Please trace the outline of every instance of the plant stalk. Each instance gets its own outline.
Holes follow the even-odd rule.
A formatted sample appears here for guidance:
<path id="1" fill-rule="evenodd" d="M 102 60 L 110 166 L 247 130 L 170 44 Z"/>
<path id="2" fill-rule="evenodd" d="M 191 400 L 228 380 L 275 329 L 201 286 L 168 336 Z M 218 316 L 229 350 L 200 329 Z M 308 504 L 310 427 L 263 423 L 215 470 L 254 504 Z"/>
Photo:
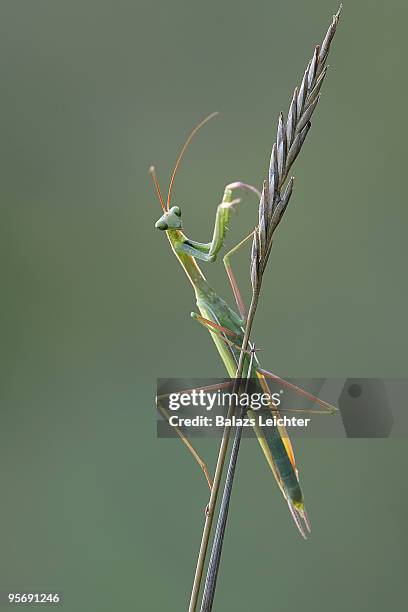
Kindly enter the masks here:
<path id="1" fill-rule="evenodd" d="M 220 563 L 225 531 L 227 522 L 230 501 L 239 449 L 243 430 L 243 426 L 241 425 L 236 427 L 232 449 L 228 466 L 226 479 L 219 511 L 216 528 L 204 588 L 200 612 L 211 612 L 212 608 Z M 237 373 L 237 378 L 241 377 L 244 360 L 243 357 L 248 344 L 254 318 L 258 303 L 260 292 L 260 284 L 253 293 L 249 311 L 245 328 L 245 333 L 243 343 L 241 349 L 240 358 Z M 240 418 L 244 416 L 245 408 L 241 408 Z"/>
<path id="2" fill-rule="evenodd" d="M 195 612 L 197 605 L 205 562 L 216 504 L 222 476 L 223 469 L 227 452 L 230 434 L 232 427 L 227 425 L 224 429 L 217 460 L 213 484 L 206 512 L 206 516 L 196 568 L 188 611 Z M 238 382 L 243 372 L 245 353 L 246 349 L 248 345 L 250 332 L 258 301 L 259 295 L 254 290 L 249 312 L 247 318 L 244 337 L 241 349 L 238 366 L 236 373 L 236 379 Z M 232 403 L 229 408 L 226 419 L 230 420 L 234 413 L 235 407 Z M 238 383 L 234 383 L 233 393 L 237 392 L 236 389 Z"/>

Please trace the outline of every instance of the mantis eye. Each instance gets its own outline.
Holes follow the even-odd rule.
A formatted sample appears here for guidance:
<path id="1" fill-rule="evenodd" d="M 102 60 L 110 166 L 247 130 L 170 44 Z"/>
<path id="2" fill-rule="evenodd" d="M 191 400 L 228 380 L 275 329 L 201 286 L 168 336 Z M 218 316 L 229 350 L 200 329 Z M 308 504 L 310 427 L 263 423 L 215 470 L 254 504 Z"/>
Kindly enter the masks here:
<path id="1" fill-rule="evenodd" d="M 179 206 L 175 206 L 173 207 L 172 208 L 173 212 L 179 217 L 181 217 L 181 210 Z"/>
<path id="2" fill-rule="evenodd" d="M 155 227 L 158 229 L 162 230 L 166 230 L 168 229 L 168 225 L 164 220 L 160 219 L 156 222 Z"/>

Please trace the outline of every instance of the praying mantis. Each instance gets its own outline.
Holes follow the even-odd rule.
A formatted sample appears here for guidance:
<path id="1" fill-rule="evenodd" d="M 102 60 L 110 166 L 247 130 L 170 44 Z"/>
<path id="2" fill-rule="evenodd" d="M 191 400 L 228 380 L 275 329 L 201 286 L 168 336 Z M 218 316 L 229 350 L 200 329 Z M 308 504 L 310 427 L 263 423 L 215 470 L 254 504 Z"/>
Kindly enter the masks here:
<path id="1" fill-rule="evenodd" d="M 205 243 L 190 240 L 182 230 L 182 213 L 179 205 L 172 205 L 172 192 L 176 175 L 186 150 L 198 130 L 214 117 L 218 113 L 212 113 L 201 121 L 191 132 L 184 144 L 178 157 L 171 176 L 166 201 L 163 197 L 155 169 L 152 165 L 149 171 L 152 177 L 163 213 L 154 226 L 165 233 L 176 258 L 181 265 L 193 288 L 199 314 L 192 312 L 192 317 L 207 328 L 230 378 L 235 378 L 245 331 L 246 308 L 231 265 L 231 257 L 253 237 L 253 231 L 225 254 L 223 260 L 228 279 L 232 289 L 238 312 L 232 309 L 222 297 L 218 295 L 208 282 L 197 262 L 214 263 L 224 243 L 232 211 L 241 201 L 233 196 L 237 190 L 244 190 L 252 193 L 259 198 L 261 194 L 258 189 L 241 181 L 230 183 L 225 187 L 222 201 L 217 207 L 213 234 L 211 242 Z M 310 526 L 291 442 L 284 426 L 263 427 L 256 423 L 254 427 L 256 436 L 268 464 L 287 504 L 294 521 L 301 535 L 306 539 Z M 305 395 L 328 412 L 333 412 L 333 407 L 319 398 L 315 397 L 287 382 L 271 372 L 261 368 L 252 341 L 249 350 L 245 351 L 242 378 L 250 378 L 256 381 L 260 392 L 269 393 L 268 378 L 288 387 L 301 395 Z M 185 436 L 178 430 L 180 436 L 202 468 L 210 487 L 212 483 L 205 464 Z M 271 403 L 270 408 L 275 415 L 278 411 Z M 256 419 L 250 408 L 246 414 Z"/>

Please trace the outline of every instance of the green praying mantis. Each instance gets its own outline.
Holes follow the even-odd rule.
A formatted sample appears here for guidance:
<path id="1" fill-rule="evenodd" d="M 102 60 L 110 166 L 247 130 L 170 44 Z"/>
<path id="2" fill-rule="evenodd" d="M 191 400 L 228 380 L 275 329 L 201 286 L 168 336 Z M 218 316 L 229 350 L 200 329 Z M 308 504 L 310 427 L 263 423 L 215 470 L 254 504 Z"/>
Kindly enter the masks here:
<path id="1" fill-rule="evenodd" d="M 224 243 L 232 211 L 241 201 L 233 196 L 237 190 L 246 190 L 260 198 L 261 194 L 258 189 L 241 181 L 232 183 L 226 186 L 221 203 L 217 207 L 213 234 L 211 242 L 205 243 L 190 240 L 183 231 L 181 207 L 172 204 L 172 192 L 176 175 L 186 150 L 197 131 L 218 113 L 212 113 L 198 124 L 189 135 L 177 159 L 170 181 L 166 201 L 163 197 L 155 170 L 153 166 L 149 170 L 154 182 L 163 213 L 154 226 L 166 234 L 173 252 L 187 276 L 193 288 L 199 314 L 192 313 L 193 317 L 207 328 L 229 376 L 233 379 L 236 375 L 245 330 L 246 308 L 231 265 L 231 257 L 253 237 L 253 231 L 224 255 L 223 262 L 235 300 L 238 312 L 232 309 L 223 298 L 216 293 L 204 276 L 198 262 L 214 263 Z M 254 426 L 256 436 L 266 460 L 287 503 L 294 521 L 300 533 L 305 539 L 310 531 L 310 525 L 299 480 L 299 475 L 292 446 L 286 430 L 283 426 L 263 427 L 256 422 Z M 307 397 L 326 411 L 332 413 L 333 406 L 284 380 L 270 371 L 262 369 L 251 341 L 250 349 L 245 351 L 242 378 L 250 378 L 256 381 L 260 392 L 270 393 L 267 378 L 276 381 L 299 394 Z M 201 467 L 211 488 L 211 479 L 205 464 L 182 432 L 177 431 Z M 271 401 L 270 409 L 273 414 L 278 414 L 278 410 Z M 246 414 L 256 420 L 255 414 L 250 408 Z"/>

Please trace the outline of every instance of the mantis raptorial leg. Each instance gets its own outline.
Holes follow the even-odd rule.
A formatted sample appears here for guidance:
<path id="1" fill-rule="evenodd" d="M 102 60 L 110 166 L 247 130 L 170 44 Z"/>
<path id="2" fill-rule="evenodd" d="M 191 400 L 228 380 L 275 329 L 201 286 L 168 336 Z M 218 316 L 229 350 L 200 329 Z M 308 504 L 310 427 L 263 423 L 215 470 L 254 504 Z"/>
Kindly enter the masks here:
<path id="1" fill-rule="evenodd" d="M 225 187 L 224 193 L 222 201 L 217 208 L 214 226 L 212 241 L 208 243 L 197 242 L 186 238 L 182 244 L 178 245 L 177 251 L 184 253 L 201 260 L 209 262 L 214 262 L 223 244 L 228 226 L 230 213 L 234 206 L 242 200 L 238 198 L 233 199 L 233 189 L 246 189 L 259 196 L 262 196 L 256 187 L 239 181 L 230 184 Z M 241 246 L 240 242 L 232 251 L 236 250 Z"/>

